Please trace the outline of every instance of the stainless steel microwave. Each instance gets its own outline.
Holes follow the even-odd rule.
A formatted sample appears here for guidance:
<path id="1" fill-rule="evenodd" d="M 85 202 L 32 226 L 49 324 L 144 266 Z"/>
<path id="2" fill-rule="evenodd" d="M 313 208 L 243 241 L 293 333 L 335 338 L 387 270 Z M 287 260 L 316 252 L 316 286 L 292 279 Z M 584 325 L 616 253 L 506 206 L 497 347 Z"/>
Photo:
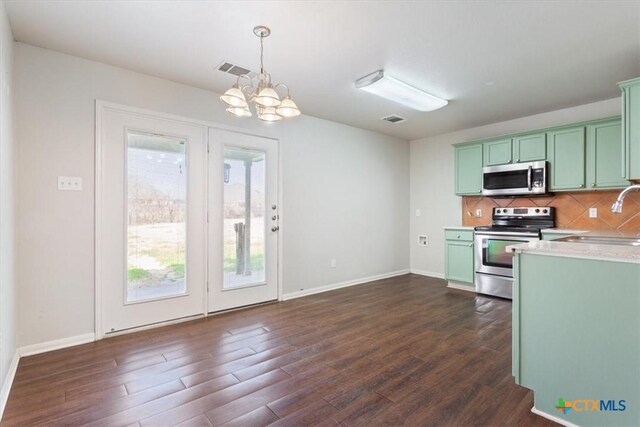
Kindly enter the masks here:
<path id="1" fill-rule="evenodd" d="M 505 195 L 509 196 L 520 195 L 534 195 L 545 194 L 547 190 L 547 163 L 543 161 L 483 167 L 482 195 L 492 196 Z"/>

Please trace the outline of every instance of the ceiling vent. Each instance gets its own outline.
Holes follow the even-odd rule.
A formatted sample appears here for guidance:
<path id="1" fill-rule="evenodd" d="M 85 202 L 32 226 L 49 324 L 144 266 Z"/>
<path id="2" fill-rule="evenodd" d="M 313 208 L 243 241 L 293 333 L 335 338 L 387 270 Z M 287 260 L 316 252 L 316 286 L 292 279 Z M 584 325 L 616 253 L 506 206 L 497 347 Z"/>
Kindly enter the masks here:
<path id="1" fill-rule="evenodd" d="M 405 121 L 407 120 L 403 117 L 395 115 L 391 115 L 389 116 L 387 116 L 380 119 L 394 124 L 400 123 Z"/>
<path id="2" fill-rule="evenodd" d="M 254 73 L 250 70 L 239 66 L 226 61 L 223 61 L 217 68 L 218 70 L 235 76 L 239 76 L 245 74 L 250 75 Z"/>

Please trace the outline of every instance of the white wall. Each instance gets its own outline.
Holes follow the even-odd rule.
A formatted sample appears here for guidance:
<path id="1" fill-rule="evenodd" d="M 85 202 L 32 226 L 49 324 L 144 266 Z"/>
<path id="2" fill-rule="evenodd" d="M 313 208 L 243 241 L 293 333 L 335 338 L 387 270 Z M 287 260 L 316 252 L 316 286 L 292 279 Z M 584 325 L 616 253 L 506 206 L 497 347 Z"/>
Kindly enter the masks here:
<path id="1" fill-rule="evenodd" d="M 94 328 L 94 211 L 94 99 L 100 99 L 220 123 L 280 139 L 284 193 L 282 240 L 284 249 L 284 293 L 407 269 L 409 264 L 408 234 L 409 230 L 409 145 L 406 141 L 307 116 L 285 123 L 265 125 L 254 118 L 242 121 L 225 114 L 217 94 L 17 42 L 15 51 L 16 117 L 16 137 L 20 147 L 18 169 L 20 185 L 18 247 L 18 278 L 20 285 L 20 346 L 92 332 Z M 83 180 L 83 192 L 60 192 L 55 189 L 57 175 L 81 176 Z M 337 269 L 328 268 L 331 257 L 337 259 Z"/>
<path id="2" fill-rule="evenodd" d="M 15 226 L 14 217 L 15 205 L 14 198 L 15 176 L 15 147 L 12 130 L 13 110 L 12 100 L 13 92 L 13 48 L 14 44 L 12 32 L 6 15 L 4 2 L 0 2 L 0 386 L 5 382 L 16 347 L 16 326 L 17 313 L 16 284 L 14 272 L 14 258 Z M 3 394 L 0 398 L 0 415 L 2 411 Z"/>
<path id="3" fill-rule="evenodd" d="M 444 275 L 444 236 L 443 227 L 461 225 L 461 197 L 454 195 L 454 151 L 452 144 L 559 125 L 618 115 L 621 111 L 621 102 L 619 98 L 608 100 L 531 116 L 455 132 L 433 137 L 411 141 L 410 146 L 410 209 L 411 213 L 410 262 L 411 270 L 438 277 Z M 429 247 L 418 246 L 418 235 L 426 234 L 430 237 Z M 419 217 L 415 216 L 416 209 L 420 209 L 423 214 Z"/>

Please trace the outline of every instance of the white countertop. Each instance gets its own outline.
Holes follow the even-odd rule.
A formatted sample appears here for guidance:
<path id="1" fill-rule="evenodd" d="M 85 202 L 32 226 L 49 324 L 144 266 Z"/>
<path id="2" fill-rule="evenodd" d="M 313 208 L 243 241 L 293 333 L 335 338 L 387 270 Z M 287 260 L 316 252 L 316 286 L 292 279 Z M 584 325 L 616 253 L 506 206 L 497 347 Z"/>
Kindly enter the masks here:
<path id="1" fill-rule="evenodd" d="M 556 228 L 546 228 L 548 229 L 543 229 L 540 231 L 544 234 L 569 234 L 569 235 L 586 233 L 589 231 L 587 230 L 566 229 Z"/>
<path id="2" fill-rule="evenodd" d="M 640 263 L 640 247 L 625 246 L 621 245 L 593 244 L 565 242 L 551 241 L 535 241 L 516 245 L 508 246 L 506 250 L 521 253 L 529 253 L 545 255 L 560 256 L 622 262 Z M 589 235 L 603 237 L 640 237 L 640 230 L 628 232 L 623 232 L 614 230 L 610 231 L 602 231 L 585 231 L 584 234 Z"/>
<path id="3" fill-rule="evenodd" d="M 463 230 L 468 230 L 473 231 L 475 227 L 473 226 L 445 226 L 444 229 L 448 229 Z"/>

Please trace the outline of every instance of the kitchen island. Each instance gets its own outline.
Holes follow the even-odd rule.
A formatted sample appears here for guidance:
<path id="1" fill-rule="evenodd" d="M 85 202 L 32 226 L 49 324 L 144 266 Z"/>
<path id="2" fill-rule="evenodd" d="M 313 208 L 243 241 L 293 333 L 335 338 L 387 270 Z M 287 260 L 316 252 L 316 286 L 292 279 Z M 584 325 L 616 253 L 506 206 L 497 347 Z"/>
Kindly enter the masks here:
<path id="1" fill-rule="evenodd" d="M 534 412 L 566 425 L 597 426 L 640 426 L 640 247 L 620 245 L 540 241 L 508 247 L 514 252 L 513 330 L 512 371 L 517 383 L 534 391 Z M 624 235 L 615 232 L 611 237 L 634 237 L 633 233 Z M 604 235 L 600 232 L 583 235 Z"/>

